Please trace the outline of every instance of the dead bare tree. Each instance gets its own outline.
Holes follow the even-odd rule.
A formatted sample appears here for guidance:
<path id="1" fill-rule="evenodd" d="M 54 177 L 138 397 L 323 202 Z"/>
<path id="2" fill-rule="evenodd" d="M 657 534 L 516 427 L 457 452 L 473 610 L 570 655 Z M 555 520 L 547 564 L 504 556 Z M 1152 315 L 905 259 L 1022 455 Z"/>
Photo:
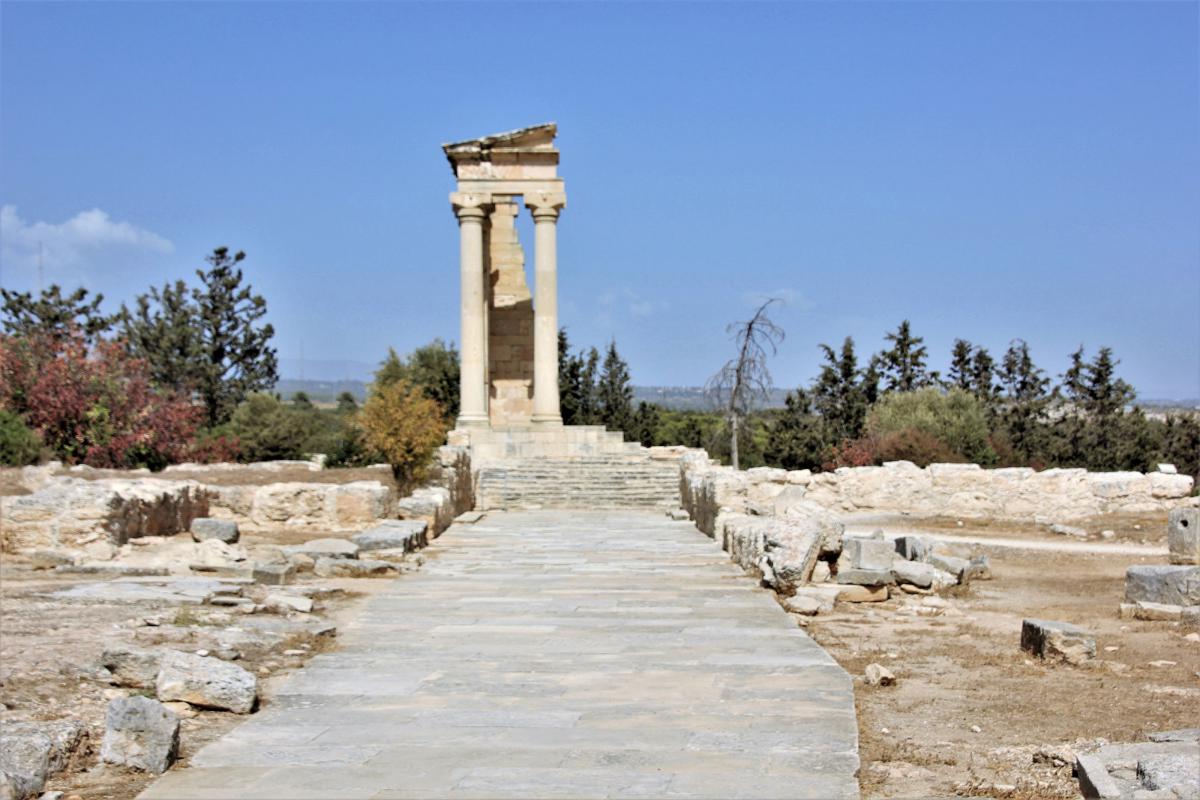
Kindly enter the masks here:
<path id="1" fill-rule="evenodd" d="M 772 379 L 767 366 L 768 357 L 776 354 L 778 345 L 784 338 L 785 332 L 769 318 L 767 311 L 772 304 L 783 302 L 778 298 L 770 298 L 759 306 L 750 320 L 730 324 L 726 329 L 737 345 L 737 356 L 726 363 L 706 384 L 706 392 L 727 415 L 731 430 L 731 463 L 735 470 L 739 468 L 738 440 L 740 420 L 749 414 L 757 401 L 768 399 L 772 385 Z"/>

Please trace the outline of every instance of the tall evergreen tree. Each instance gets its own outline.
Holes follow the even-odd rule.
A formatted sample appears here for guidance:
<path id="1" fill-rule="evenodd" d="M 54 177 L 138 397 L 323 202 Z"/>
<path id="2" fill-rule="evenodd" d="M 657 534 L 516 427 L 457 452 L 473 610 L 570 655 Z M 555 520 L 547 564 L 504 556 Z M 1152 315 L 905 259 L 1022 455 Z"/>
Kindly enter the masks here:
<path id="1" fill-rule="evenodd" d="M 819 467 L 830 450 L 831 436 L 825 419 L 813 413 L 812 396 L 801 388 L 793 392 L 789 392 L 785 400 L 785 406 L 771 427 L 764 455 L 768 464 L 786 469 L 801 469 Z"/>
<path id="2" fill-rule="evenodd" d="M 626 433 L 626 439 L 630 441 L 639 441 L 643 446 L 650 447 L 659 444 L 658 434 L 661 423 L 660 407 L 656 404 L 643 401 L 638 403 L 637 409 L 633 417 L 631 427 Z"/>
<path id="3" fill-rule="evenodd" d="M 820 345 L 825 361 L 812 388 L 811 403 L 824 421 L 827 432 L 838 441 L 853 439 L 860 435 L 868 408 L 862 373 L 858 369 L 854 341 L 850 336 L 845 338 L 839 355 L 827 344 Z"/>
<path id="4" fill-rule="evenodd" d="M 608 428 L 614 430 L 629 431 L 632 422 L 633 410 L 632 403 L 633 395 L 627 363 L 619 356 L 614 340 L 609 343 L 606 351 L 599 383 L 597 396 L 601 422 Z"/>
<path id="5" fill-rule="evenodd" d="M 599 384 L 600 378 L 600 354 L 596 347 L 590 347 L 586 356 L 580 355 L 580 376 L 579 381 L 580 393 L 579 424 L 600 424 L 604 422 L 602 415 L 603 408 L 600 398 Z"/>
<path id="6" fill-rule="evenodd" d="M 133 313 L 123 306 L 121 314 L 125 337 L 133 354 L 147 361 L 158 384 L 190 389 L 198 394 L 205 408 L 207 425 L 214 426 L 229 419 L 234 409 L 249 393 L 272 388 L 277 380 L 277 352 L 269 343 L 275 332 L 270 324 L 258 324 L 267 312 L 266 300 L 243 283 L 244 273 L 238 265 L 246 257 L 242 250 L 232 254 L 222 246 L 206 258 L 210 268 L 196 272 L 200 285 L 189 288 L 182 280 L 138 297 Z"/>
<path id="7" fill-rule="evenodd" d="M 1042 426 L 1047 408 L 1051 398 L 1048 391 L 1050 381 L 1042 370 L 1033 361 L 1028 343 L 1019 339 L 1012 341 L 1002 360 L 998 375 L 1004 394 L 1000 422 L 1014 451 L 1026 461 L 1038 454 L 1044 444 L 1041 440 Z"/>
<path id="8" fill-rule="evenodd" d="M 999 388 L 995 381 L 995 361 L 987 349 L 979 345 L 974 352 L 971 364 L 971 380 L 969 390 L 978 398 L 984 402 L 990 414 L 994 413 L 999 392 Z"/>
<path id="9" fill-rule="evenodd" d="M 926 368 L 927 350 L 923 343 L 925 339 L 913 335 L 909 320 L 903 320 L 896 331 L 887 333 L 884 339 L 892 344 L 892 348 L 880 354 L 888 391 L 906 392 L 932 385 L 937 382 L 937 373 L 930 373 Z"/>
<path id="10" fill-rule="evenodd" d="M 88 290 L 81 287 L 65 297 L 58 285 L 53 284 L 35 299 L 31 292 L 19 292 L 0 288 L 2 301 L 2 323 L 4 332 L 21 338 L 37 334 L 60 337 L 72 330 L 79 331 L 90 343 L 112 329 L 121 315 L 105 315 L 99 310 L 104 295 L 98 294 L 88 301 Z"/>
<path id="11" fill-rule="evenodd" d="M 946 384 L 948 388 L 957 388 L 967 391 L 971 391 L 973 379 L 973 348 L 970 342 L 960 338 L 956 338 L 953 346 L 950 365 Z"/>

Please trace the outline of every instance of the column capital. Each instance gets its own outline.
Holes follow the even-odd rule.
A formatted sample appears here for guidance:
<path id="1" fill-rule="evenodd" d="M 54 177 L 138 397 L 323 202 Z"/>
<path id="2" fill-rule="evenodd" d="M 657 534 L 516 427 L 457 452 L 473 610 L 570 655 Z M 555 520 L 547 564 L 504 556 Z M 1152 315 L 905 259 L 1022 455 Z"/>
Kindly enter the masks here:
<path id="1" fill-rule="evenodd" d="M 493 202 L 491 195 L 486 193 L 462 192 L 452 192 L 449 197 L 453 209 L 460 222 L 469 219 L 481 220 L 485 218 Z"/>
<path id="2" fill-rule="evenodd" d="M 555 220 L 566 203 L 565 192 L 533 192 L 524 196 L 526 207 L 530 209 L 535 220 L 542 219 Z"/>

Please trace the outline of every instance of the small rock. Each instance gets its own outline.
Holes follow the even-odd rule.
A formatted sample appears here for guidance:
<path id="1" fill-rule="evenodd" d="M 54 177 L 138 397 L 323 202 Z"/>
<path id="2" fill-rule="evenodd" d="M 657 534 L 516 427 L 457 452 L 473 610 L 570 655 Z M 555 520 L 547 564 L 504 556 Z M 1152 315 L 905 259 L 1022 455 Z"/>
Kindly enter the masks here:
<path id="1" fill-rule="evenodd" d="M 1103 530 L 1100 534 L 1101 538 L 1106 540 L 1110 540 L 1116 537 L 1115 531 L 1111 530 Z"/>
<path id="2" fill-rule="evenodd" d="M 240 536 L 237 522 L 204 517 L 193 519 L 190 526 L 190 531 L 194 540 L 200 542 L 210 539 L 215 539 L 231 545 L 238 542 Z"/>
<path id="3" fill-rule="evenodd" d="M 881 586 L 841 585 L 836 598 L 838 602 L 877 602 L 886 601 L 888 597 L 888 586 Z"/>
<path id="4" fill-rule="evenodd" d="M 686 510 L 680 509 L 676 509 L 669 512 L 668 516 L 673 520 L 678 521 L 686 521 L 690 520 L 690 515 Z M 459 521 L 457 518 L 455 522 Z"/>
<path id="5" fill-rule="evenodd" d="M 36 550 L 28 555 L 32 568 L 36 570 L 48 570 L 60 566 L 73 566 L 76 561 L 75 556 L 69 553 L 53 550 Z"/>
<path id="6" fill-rule="evenodd" d="M 180 701 L 163 702 L 163 706 L 175 714 L 182 719 L 189 719 L 198 716 L 198 712 L 188 703 Z"/>
<path id="7" fill-rule="evenodd" d="M 896 680 L 894 674 L 886 668 L 876 663 L 872 663 L 867 666 L 864 673 L 865 680 L 869 685 L 886 686 L 894 685 Z"/>
<path id="8" fill-rule="evenodd" d="M 1069 536 L 1077 538 L 1087 538 L 1088 534 L 1086 530 L 1075 526 L 1071 526 L 1059 523 L 1050 526 L 1050 531 L 1057 534 Z"/>
<path id="9" fill-rule="evenodd" d="M 101 758 L 104 762 L 118 764 L 157 774 L 165 772 L 177 758 L 179 744 L 179 718 L 158 701 L 140 695 L 111 701 L 106 711 L 106 729 L 101 749 Z"/>
<path id="10" fill-rule="evenodd" d="M 1183 637 L 1186 641 L 1193 642 L 1200 642 L 1200 633 L 1194 632 L 1184 635 Z"/>
<path id="11" fill-rule="evenodd" d="M 971 732 L 976 733 L 980 733 L 982 732 L 982 728 L 980 726 L 976 725 L 972 725 L 970 728 Z"/>
<path id="12" fill-rule="evenodd" d="M 305 573 L 312 572 L 315 564 L 315 559 L 308 555 L 300 553 L 288 555 L 289 563 L 293 565 L 297 573 Z"/>
<path id="13" fill-rule="evenodd" d="M 318 560 L 322 558 L 339 559 L 356 559 L 360 549 L 358 545 L 345 539 L 323 538 L 284 548 L 285 553 L 292 554 L 305 555 Z"/>
<path id="14" fill-rule="evenodd" d="M 1045 660 L 1062 661 L 1075 666 L 1095 657 L 1096 651 L 1095 640 L 1089 633 L 1078 627 L 1062 622 L 1033 619 L 1025 619 L 1022 624 L 1021 647 Z"/>
<path id="15" fill-rule="evenodd" d="M 1176 666 L 1177 662 L 1169 660 L 1161 659 L 1148 662 L 1149 666 L 1159 668 L 1163 668 Z"/>
<path id="16" fill-rule="evenodd" d="M 814 616 L 821 612 L 823 603 L 818 598 L 806 595 L 798 595 L 786 598 L 783 602 L 785 609 L 790 612 L 806 616 Z"/>

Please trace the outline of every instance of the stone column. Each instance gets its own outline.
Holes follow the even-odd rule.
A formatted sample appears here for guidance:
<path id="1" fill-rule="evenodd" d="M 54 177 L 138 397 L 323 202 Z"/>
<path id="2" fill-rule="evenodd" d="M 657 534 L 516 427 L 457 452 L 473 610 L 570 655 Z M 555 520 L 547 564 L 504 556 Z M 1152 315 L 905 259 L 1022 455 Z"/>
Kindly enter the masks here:
<path id="1" fill-rule="evenodd" d="M 558 379 L 558 348 L 556 223 L 560 211 L 565 205 L 565 193 L 536 192 L 526 196 L 526 203 L 535 221 L 534 356 L 534 375 L 533 422 L 544 425 L 561 425 Z"/>
<path id="2" fill-rule="evenodd" d="M 489 425 L 486 378 L 486 298 L 483 227 L 490 199 L 489 195 L 455 192 L 450 197 L 460 228 L 461 327 L 460 412 L 456 423 L 459 428 L 485 426 Z"/>

